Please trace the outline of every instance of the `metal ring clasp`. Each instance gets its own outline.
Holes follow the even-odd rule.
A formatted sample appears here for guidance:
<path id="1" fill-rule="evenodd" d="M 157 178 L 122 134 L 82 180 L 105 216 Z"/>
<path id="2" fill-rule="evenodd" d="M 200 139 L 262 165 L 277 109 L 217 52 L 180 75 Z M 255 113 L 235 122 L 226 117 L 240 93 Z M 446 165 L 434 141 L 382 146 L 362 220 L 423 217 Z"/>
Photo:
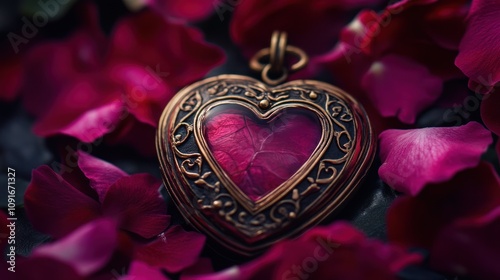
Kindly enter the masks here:
<path id="1" fill-rule="evenodd" d="M 309 61 L 307 54 L 301 49 L 295 46 L 287 45 L 287 32 L 274 31 L 271 39 L 271 43 L 269 48 L 262 49 L 255 54 L 250 61 L 250 69 L 261 72 L 263 81 L 270 85 L 276 85 L 281 83 L 287 79 L 288 73 L 297 71 L 305 67 Z M 291 65 L 289 70 L 285 65 L 285 59 L 286 55 L 291 55 L 299 59 L 298 61 Z M 262 63 L 266 58 L 270 63 Z M 272 73 L 278 78 L 272 78 Z"/>

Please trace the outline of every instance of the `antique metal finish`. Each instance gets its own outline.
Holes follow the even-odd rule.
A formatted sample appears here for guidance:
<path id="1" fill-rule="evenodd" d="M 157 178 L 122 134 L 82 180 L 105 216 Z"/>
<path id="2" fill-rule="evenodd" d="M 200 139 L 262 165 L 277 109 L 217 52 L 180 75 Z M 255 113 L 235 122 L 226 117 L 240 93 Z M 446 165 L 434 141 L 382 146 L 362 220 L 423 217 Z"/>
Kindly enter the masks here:
<path id="1" fill-rule="evenodd" d="M 272 87 L 248 77 L 235 75 L 221 75 L 197 82 L 179 91 L 165 109 L 160 120 L 156 144 L 165 184 L 172 198 L 184 216 L 194 227 L 208 235 L 219 244 L 239 254 L 250 255 L 261 251 L 276 241 L 302 232 L 320 221 L 343 204 L 353 192 L 371 164 L 375 149 L 375 140 L 366 114 L 358 102 L 340 89 L 319 81 L 299 80 Z M 230 107 L 247 111 L 263 122 L 271 120 L 287 110 L 303 111 L 315 116 L 321 126 L 321 134 L 313 152 L 297 171 L 277 187 L 261 196 L 251 199 L 231 178 L 217 160 L 206 139 L 205 124 L 207 117 L 214 110 Z M 263 71 L 266 67 L 273 68 L 271 64 L 264 66 L 260 64 L 259 59 L 272 53 L 272 61 L 279 66 L 283 61 L 283 52 L 291 52 L 303 58 L 301 54 L 286 46 L 286 36 L 278 34 L 274 46 L 256 57 L 253 63 Z"/>

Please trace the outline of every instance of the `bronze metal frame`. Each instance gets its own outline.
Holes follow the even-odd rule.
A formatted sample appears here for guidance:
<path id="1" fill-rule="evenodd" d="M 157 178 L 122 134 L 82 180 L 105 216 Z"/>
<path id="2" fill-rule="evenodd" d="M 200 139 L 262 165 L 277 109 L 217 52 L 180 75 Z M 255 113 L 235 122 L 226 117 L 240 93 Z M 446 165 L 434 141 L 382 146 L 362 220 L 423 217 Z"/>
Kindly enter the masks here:
<path id="1" fill-rule="evenodd" d="M 276 87 L 270 87 L 252 78 L 236 75 L 221 75 L 197 82 L 181 90 L 166 107 L 160 120 L 156 144 L 165 184 L 169 193 L 185 218 L 197 229 L 207 234 L 219 244 L 239 254 L 251 255 L 261 251 L 276 241 L 299 233 L 319 222 L 330 213 L 339 208 L 355 189 L 373 160 L 376 144 L 367 116 L 360 104 L 349 95 L 336 87 L 319 81 L 303 80 L 292 81 Z M 270 118 L 283 108 L 303 108 L 316 114 L 323 128 L 320 142 L 307 162 L 288 180 L 271 192 L 255 202 L 248 198 L 230 179 L 215 161 L 203 136 L 203 118 L 208 111 L 222 104 L 234 104 L 248 108 L 262 119 Z"/>

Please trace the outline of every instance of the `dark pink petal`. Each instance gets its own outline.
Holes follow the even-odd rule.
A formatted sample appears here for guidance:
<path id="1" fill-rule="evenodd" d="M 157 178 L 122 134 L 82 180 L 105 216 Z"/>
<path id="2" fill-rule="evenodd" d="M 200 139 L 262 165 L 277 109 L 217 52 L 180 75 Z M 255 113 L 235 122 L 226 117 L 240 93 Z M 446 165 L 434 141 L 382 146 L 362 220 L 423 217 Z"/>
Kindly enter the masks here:
<path id="1" fill-rule="evenodd" d="M 79 80 L 65 88 L 51 106 L 49 112 L 35 124 L 34 131 L 41 136 L 48 136 L 58 134 L 64 134 L 72 136 L 84 142 L 92 142 L 115 128 L 123 113 L 124 107 L 119 97 L 121 93 L 118 88 L 108 82 L 105 77 L 98 74 L 93 74 Z"/>
<path id="2" fill-rule="evenodd" d="M 83 280 L 87 278 L 79 274 L 74 268 L 62 261 L 57 260 L 51 257 L 35 257 L 33 258 L 29 258 L 23 261 L 19 261 L 17 265 L 14 279 L 46 280 L 52 280 L 56 278 L 60 279 Z"/>
<path id="3" fill-rule="evenodd" d="M 110 65 L 127 62 L 137 64 L 153 72 L 173 87 L 181 87 L 201 78 L 209 71 L 223 61 L 223 53 L 220 49 L 205 42 L 201 33 L 197 30 L 182 24 L 171 21 L 152 11 L 145 11 L 125 19 L 118 23 L 112 35 L 109 61 Z"/>
<path id="4" fill-rule="evenodd" d="M 487 128 L 497 135 L 500 135 L 500 94 L 498 92 L 485 95 L 481 104 L 481 116 L 483 121 Z"/>
<path id="5" fill-rule="evenodd" d="M 348 18 L 349 12 L 358 8 L 377 5 L 382 2 L 377 0 L 355 1 L 337 1 L 277 0 L 271 2 L 263 0 L 247 0 L 239 2 L 231 18 L 230 32 L 232 40 L 241 47 L 244 55 L 250 57 L 259 50 L 269 46 L 271 35 L 274 30 L 287 32 L 290 44 L 303 48 L 310 56 L 316 56 L 326 52 L 333 47 L 343 24 Z M 226 7 L 221 4 L 216 12 L 221 20 L 229 17 Z"/>
<path id="6" fill-rule="evenodd" d="M 173 226 L 152 242 L 139 248 L 135 255 L 136 259 L 146 263 L 150 266 L 164 269 L 170 272 L 178 272 L 186 268 L 191 266 L 197 262 L 200 253 L 205 243 L 205 236 L 195 232 L 186 232 L 179 226 Z"/>
<path id="7" fill-rule="evenodd" d="M 49 112 L 53 103 L 61 93 L 60 91 L 70 85 L 82 74 L 90 73 L 102 67 L 106 50 L 106 39 L 104 34 L 99 27 L 98 16 L 95 5 L 87 1 L 82 4 L 79 10 L 82 14 L 84 24 L 74 33 L 66 39 L 39 44 L 28 52 L 24 61 L 24 68 L 25 72 L 24 81 L 22 85 L 22 91 L 24 104 L 29 112 L 37 116 L 43 116 Z M 64 108 L 58 108 L 60 111 Z"/>
<path id="8" fill-rule="evenodd" d="M 35 229 L 48 234 L 56 238 L 60 238 L 71 232 L 80 226 L 94 219 L 100 215 L 99 203 L 75 188 L 66 181 L 47 166 L 42 166 L 32 172 L 32 180 L 24 196 L 25 208 L 28 216 Z"/>
<path id="9" fill-rule="evenodd" d="M 197 262 L 191 266 L 183 270 L 183 272 L 180 278 L 182 280 L 192 279 L 192 276 L 196 278 L 197 275 L 210 274 L 214 272 L 211 259 L 207 258 L 199 258 Z"/>
<path id="10" fill-rule="evenodd" d="M 117 167 L 107 162 L 94 157 L 86 153 L 80 151 L 78 154 L 78 165 L 81 170 L 84 174 L 90 181 L 90 186 L 97 192 L 100 202 L 102 203 L 107 192 L 111 185 L 119 179 L 129 175 Z"/>
<path id="11" fill-rule="evenodd" d="M 214 8 L 220 3 L 209 0 L 195 0 L 191 1 L 177 0 L 146 0 L 146 1 L 150 7 L 167 16 L 176 18 L 183 19 L 190 21 L 196 21 L 201 20 L 205 18 L 214 12 Z"/>
<path id="12" fill-rule="evenodd" d="M 120 221 L 119 228 L 132 232 L 146 238 L 151 238 L 161 233 L 168 225 L 170 218 L 167 214 L 166 204 L 160 196 L 158 189 L 162 182 L 149 174 L 135 174 L 130 176 L 120 178 L 110 186 L 102 202 L 102 212 L 104 215 L 118 218 Z"/>
<path id="13" fill-rule="evenodd" d="M 442 80 L 432 74 L 423 66 L 405 57 L 394 55 L 388 55 L 374 62 L 364 76 L 362 80 L 363 87 L 382 116 L 387 117 L 393 117 L 397 116 L 402 122 L 410 124 L 414 123 L 418 114 L 431 105 L 438 99 L 442 91 Z"/>
<path id="14" fill-rule="evenodd" d="M 475 279 L 500 279 L 500 268 L 497 263 L 500 258 L 500 240 L 497 235 L 500 231 L 500 207 L 497 207 L 487 214 L 481 217 L 462 220 L 445 228 L 439 235 L 431 251 L 431 264 L 438 269 L 454 275 L 468 277 Z"/>
<path id="15" fill-rule="evenodd" d="M 165 106 L 175 93 L 175 91 L 165 83 L 163 79 L 153 69 L 135 64 L 117 63 L 111 67 L 110 74 L 112 81 L 120 85 L 124 93 L 122 101 L 132 115 L 140 121 L 151 126 L 156 127 L 158 123 L 161 114 Z"/>
<path id="16" fill-rule="evenodd" d="M 346 223 L 341 222 L 325 227 L 317 227 L 295 240 L 282 241 L 276 244 L 265 254 L 255 260 L 238 267 L 232 267 L 216 274 L 186 277 L 188 279 L 208 280 L 217 279 L 344 279 L 397 279 L 396 275 L 400 270 L 409 265 L 419 263 L 423 257 L 417 254 L 408 253 L 404 250 L 396 246 L 385 244 L 377 240 L 368 239 L 361 233 Z"/>
<path id="17" fill-rule="evenodd" d="M 498 36 L 498 30 L 500 22 L 498 15 L 500 12 L 500 6 L 496 0 L 474 0 L 469 12 L 467 29 L 460 43 L 458 55 L 455 62 L 465 75 L 469 77 L 472 82 L 484 85 L 487 91 L 496 85 L 500 80 L 500 56 L 497 55 L 500 53 L 500 36 Z"/>
<path id="18" fill-rule="evenodd" d="M 500 205 L 500 181 L 493 166 L 484 162 L 474 168 L 465 170 L 459 173 L 449 181 L 429 186 L 424 189 L 415 197 L 406 196 L 398 198 L 390 207 L 387 214 L 388 236 L 391 241 L 407 246 L 430 249 L 436 241 L 438 234 L 447 226 L 460 219 L 468 218 L 481 217 Z"/>
<path id="19" fill-rule="evenodd" d="M 115 220 L 100 219 L 89 223 L 77 229 L 69 235 L 62 239 L 54 243 L 43 245 L 35 249 L 31 258 L 44 257 L 48 257 L 56 259 L 69 265 L 75 269 L 81 275 L 89 275 L 104 267 L 110 259 L 117 245 L 117 230 Z"/>
<path id="20" fill-rule="evenodd" d="M 167 277 L 157 268 L 152 267 L 140 261 L 133 261 L 126 276 L 120 278 L 120 280 L 168 280 L 169 278 Z"/>
<path id="21" fill-rule="evenodd" d="M 491 133 L 478 123 L 472 122 L 458 127 L 440 127 L 405 130 L 386 130 L 380 136 L 380 157 L 383 162 L 379 170 L 379 174 L 382 180 L 398 191 L 415 196 L 423 189 L 426 184 L 442 182 L 449 180 L 459 171 L 476 166 L 479 162 L 481 156 L 492 142 Z"/>

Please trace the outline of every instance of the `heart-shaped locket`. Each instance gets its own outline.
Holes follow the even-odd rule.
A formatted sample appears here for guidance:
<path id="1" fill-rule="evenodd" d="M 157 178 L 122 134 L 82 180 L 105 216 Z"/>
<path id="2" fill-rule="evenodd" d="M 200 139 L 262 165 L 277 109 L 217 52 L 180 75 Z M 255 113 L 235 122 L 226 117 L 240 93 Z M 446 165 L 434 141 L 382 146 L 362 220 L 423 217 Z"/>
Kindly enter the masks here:
<path id="1" fill-rule="evenodd" d="M 353 98 L 338 88 L 322 82 L 307 80 L 297 80 L 274 87 L 270 87 L 252 78 L 235 75 L 222 75 L 197 82 L 181 90 L 166 107 L 161 118 L 157 138 L 157 148 L 165 183 L 171 196 L 183 215 L 193 226 L 232 251 L 248 255 L 261 251 L 275 241 L 300 233 L 315 224 L 340 207 L 353 192 L 370 165 L 374 154 L 375 142 L 366 113 Z"/>

